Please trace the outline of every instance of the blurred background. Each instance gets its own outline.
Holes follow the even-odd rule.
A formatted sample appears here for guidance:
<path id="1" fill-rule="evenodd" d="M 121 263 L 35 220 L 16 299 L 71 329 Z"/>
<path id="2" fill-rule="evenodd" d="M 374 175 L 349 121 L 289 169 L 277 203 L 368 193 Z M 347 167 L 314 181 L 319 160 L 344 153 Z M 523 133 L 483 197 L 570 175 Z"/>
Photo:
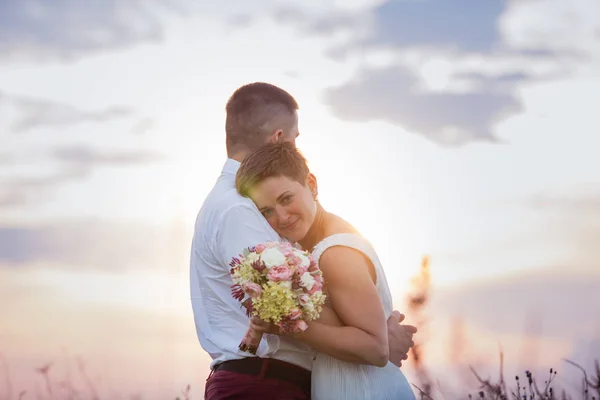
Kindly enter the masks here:
<path id="1" fill-rule="evenodd" d="M 600 352 L 600 112 L 600 2 L 593 0 L 411 0 L 203 1 L 181 0 L 0 0 L 0 398 L 30 398 L 71 389 L 103 398 L 175 399 L 190 385 L 190 398 L 202 398 L 210 359 L 197 342 L 189 298 L 189 249 L 195 216 L 225 163 L 224 106 L 231 92 L 247 82 L 266 81 L 286 89 L 300 102 L 300 147 L 318 178 L 322 205 L 352 222 L 375 245 L 385 266 L 397 309 L 406 312 L 408 322 L 420 323 L 421 363 L 443 390 L 476 394 L 478 385 L 467 368 L 471 365 L 485 378 L 498 376 L 500 350 L 509 380 L 529 369 L 544 378 L 551 367 L 558 371 L 556 383 L 567 390 L 579 390 L 582 376 L 565 358 L 591 369 Z M 425 306 L 416 311 L 408 300 L 425 256 L 429 257 Z M 402 369 L 418 385 L 417 366 L 410 361 Z"/>

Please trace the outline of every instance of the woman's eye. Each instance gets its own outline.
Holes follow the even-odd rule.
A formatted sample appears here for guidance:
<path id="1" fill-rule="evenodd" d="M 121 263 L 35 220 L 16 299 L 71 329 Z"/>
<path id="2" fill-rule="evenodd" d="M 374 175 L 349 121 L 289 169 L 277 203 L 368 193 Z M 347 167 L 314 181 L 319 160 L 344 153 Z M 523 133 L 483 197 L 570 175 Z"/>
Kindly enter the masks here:
<path id="1" fill-rule="evenodd" d="M 289 196 L 285 196 L 282 200 L 283 205 L 284 204 L 288 204 L 292 201 L 293 197 L 292 195 L 287 195 Z"/>
<path id="2" fill-rule="evenodd" d="M 273 210 L 271 209 L 267 209 L 262 212 L 263 217 L 265 218 L 269 218 L 272 214 Z"/>

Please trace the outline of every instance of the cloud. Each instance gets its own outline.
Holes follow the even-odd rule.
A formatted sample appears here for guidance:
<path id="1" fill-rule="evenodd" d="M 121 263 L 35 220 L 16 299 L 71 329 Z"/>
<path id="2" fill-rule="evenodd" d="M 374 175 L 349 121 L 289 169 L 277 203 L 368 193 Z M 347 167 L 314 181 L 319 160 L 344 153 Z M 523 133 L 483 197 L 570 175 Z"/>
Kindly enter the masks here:
<path id="1" fill-rule="evenodd" d="M 46 196 L 59 186 L 67 182 L 84 178 L 88 174 L 88 170 L 71 168 L 40 176 L 13 176 L 10 178 L 0 179 L 0 184 L 3 188 L 3 192 L 0 196 L 0 209 L 5 209 L 20 206 L 27 205 L 44 200 Z"/>
<path id="2" fill-rule="evenodd" d="M 479 328 L 495 332 L 519 335 L 526 334 L 525 328 L 535 320 L 539 321 L 539 333 L 546 337 L 576 337 L 594 331 L 600 322 L 600 274 L 571 272 L 566 268 L 561 271 L 546 270 L 524 273 L 491 281 L 458 286 L 454 288 L 438 289 L 434 294 L 431 307 L 437 315 L 458 316 Z"/>
<path id="3" fill-rule="evenodd" d="M 119 151 L 103 152 L 89 147 L 81 146 L 73 146 L 55 149 L 53 153 L 56 159 L 62 162 L 65 162 L 78 167 L 89 168 L 96 165 L 127 165 L 151 163 L 164 160 L 164 156 L 158 153 L 138 151 Z"/>
<path id="4" fill-rule="evenodd" d="M 273 17 L 276 21 L 297 26 L 305 34 L 330 37 L 341 31 L 354 33 L 347 46 L 337 47 L 346 51 L 363 51 L 370 48 L 388 48 L 399 49 L 428 47 L 458 49 L 473 52 L 491 52 L 500 42 L 498 22 L 507 5 L 505 0 L 492 0 L 484 2 L 460 1 L 451 3 L 440 0 L 389 0 L 376 5 L 368 10 L 325 10 L 310 11 L 295 7 L 280 7 L 274 11 Z"/>
<path id="5" fill-rule="evenodd" d="M 0 166 L 5 165 L 7 165 L 11 164 L 14 158 L 12 155 L 5 153 L 0 153 Z"/>
<path id="6" fill-rule="evenodd" d="M 583 193 L 558 194 L 540 193 L 533 196 L 529 202 L 531 207 L 537 210 L 556 210 L 568 213 L 572 215 L 584 215 L 588 218 L 592 214 L 596 214 L 600 215 L 600 191 L 597 187 L 596 192 L 590 191 Z"/>
<path id="7" fill-rule="evenodd" d="M 67 104 L 52 101 L 19 96 L 3 95 L 0 92 L 0 101 L 10 104 L 16 108 L 18 114 L 16 118 L 10 125 L 10 131 L 16 133 L 26 133 L 42 127 L 66 127 L 88 122 L 95 123 L 107 122 L 119 119 L 127 118 L 133 116 L 134 112 L 131 108 L 123 106 L 114 106 L 99 110 L 82 110 Z"/>
<path id="8" fill-rule="evenodd" d="M 11 225 L 0 225 L 0 264 L 15 268 L 24 268 L 31 264 L 40 263 L 67 270 L 72 269 L 96 269 L 110 271 L 119 271 L 125 269 L 164 269 L 183 268 L 183 265 L 177 265 L 177 260 L 181 260 L 181 255 L 186 253 L 188 232 L 182 227 L 159 226 L 148 224 L 93 220 L 65 220 L 52 223 L 25 226 Z"/>
<path id="9" fill-rule="evenodd" d="M 325 100 L 330 106 L 334 115 L 346 120 L 364 122 L 375 120 L 382 120 L 401 126 L 409 131 L 420 134 L 433 141 L 448 146 L 464 144 L 473 141 L 496 141 L 491 125 L 522 109 L 517 97 L 507 90 L 511 85 L 498 84 L 507 81 L 525 79 L 522 75 L 491 77 L 487 77 L 483 75 L 471 76 L 471 80 L 478 86 L 471 92 L 429 92 L 419 88 L 420 81 L 416 74 L 401 65 L 384 68 L 364 70 L 350 82 L 326 91 Z"/>
<path id="10" fill-rule="evenodd" d="M 235 29 L 241 29 L 246 28 L 250 26 L 254 23 L 254 16 L 248 14 L 238 13 L 240 14 L 235 14 L 228 18 L 228 24 Z"/>
<path id="11" fill-rule="evenodd" d="M 129 150 L 119 149 L 101 150 L 87 145 L 71 145 L 46 149 L 47 155 L 31 154 L 29 149 L 21 154 L 16 153 L 10 154 L 0 153 L 0 168 L 9 170 L 9 176 L 0 175 L 0 183 L 3 189 L 0 195 L 0 209 L 28 206 L 42 202 L 64 183 L 85 179 L 94 168 L 106 166 L 124 166 L 145 164 L 158 162 L 164 159 L 163 154 L 142 150 Z M 136 117 L 133 109 L 120 105 L 97 110 L 85 110 L 66 104 L 49 100 L 13 95 L 0 92 L 0 106 L 12 106 L 11 113 L 16 116 L 8 122 L 8 128 L 2 131 L 21 135 L 31 133 L 44 128 L 67 128 L 87 123 L 100 124 Z M 142 134 L 151 129 L 154 122 L 151 118 L 143 118 L 138 120 L 130 131 L 131 134 Z M 33 175 L 28 171 L 33 164 L 42 165 L 41 173 Z M 22 174 L 23 169 L 28 172 Z"/>
<path id="12" fill-rule="evenodd" d="M 154 128 L 155 124 L 154 120 L 150 118 L 143 118 L 134 125 L 131 130 L 131 133 L 135 135 L 141 135 L 146 133 L 150 131 Z"/>
<path id="13" fill-rule="evenodd" d="M 506 0 L 493 0 L 482 2 L 462 0 L 450 3 L 442 0 L 390 0 L 376 3 L 370 7 L 351 10 L 338 8 L 334 9 L 322 8 L 310 10 L 289 6 L 277 8 L 272 15 L 276 21 L 286 24 L 292 24 L 299 28 L 303 34 L 331 37 L 343 30 L 351 34 L 344 45 L 338 45 L 329 53 L 339 55 L 346 52 L 363 52 L 370 49 L 391 49 L 401 52 L 411 49 L 453 50 L 460 53 L 489 54 L 502 52 L 537 57 L 553 57 L 559 55 L 549 42 L 533 41 L 513 46 L 507 45 L 505 38 L 506 32 L 505 16 L 513 17 L 515 8 L 519 14 L 522 8 L 527 12 L 531 9 L 538 13 L 549 7 L 543 4 L 522 7 L 525 2 L 513 2 Z"/>
<path id="14" fill-rule="evenodd" d="M 534 79 L 532 76 L 522 71 L 518 71 L 514 72 L 491 75 L 480 72 L 457 73 L 454 77 L 456 79 L 463 79 L 477 84 L 483 86 L 482 89 L 491 89 L 493 88 L 498 89 L 498 85 L 505 87 Z"/>
<path id="15" fill-rule="evenodd" d="M 403 47 L 420 47 L 424 46 L 449 47 L 455 47 L 465 51 L 490 51 L 499 40 L 497 25 L 498 19 L 504 10 L 506 4 L 504 0 L 450 2 L 441 0 L 432 0 L 420 1 L 389 1 L 380 5 L 373 10 L 373 22 L 371 35 L 366 39 L 365 44 L 369 45 Z"/>
<path id="16" fill-rule="evenodd" d="M 5 209 L 10 208 L 27 203 L 27 199 L 24 192 L 25 191 L 8 188 L 9 189 L 4 191 L 0 196 L 0 209 Z"/>
<path id="17" fill-rule="evenodd" d="M 553 15 L 552 21 L 559 21 L 559 30 L 545 23 L 539 15 L 552 15 L 551 7 L 540 1 L 512 1 L 504 0 L 447 2 L 442 0 L 388 0 L 358 11 L 322 9 L 306 10 L 283 8 L 273 14 L 280 22 L 298 27 L 303 35 L 312 34 L 331 40 L 327 54 L 338 62 L 358 62 L 361 66 L 356 75 L 337 87 L 327 89 L 325 98 L 336 116 L 351 121 L 384 120 L 442 145 L 464 145 L 474 141 L 500 142 L 493 132 L 498 122 L 523 110 L 518 93 L 526 82 L 566 76 L 574 70 L 574 65 L 585 61 L 579 51 L 582 46 L 569 48 L 566 40 L 556 40 L 555 36 L 579 38 L 590 45 L 588 23 L 582 23 L 585 14 L 594 11 L 589 0 L 580 0 L 577 4 L 565 6 L 561 16 Z M 423 74 L 430 78 L 449 78 L 434 92 L 415 92 Z M 578 8 L 573 14 L 585 29 L 578 27 L 576 36 L 561 31 L 568 14 L 567 9 Z M 451 66 L 423 73 L 428 60 L 442 60 Z M 464 82 L 475 89 L 456 91 L 455 85 Z"/>
<path id="18" fill-rule="evenodd" d="M 505 0 L 492 0 L 484 2 L 460 1 L 451 3 L 440 0 L 389 0 L 376 5 L 368 10 L 326 10 L 309 11 L 296 7 L 280 7 L 274 11 L 273 18 L 278 22 L 295 24 L 304 33 L 321 36 L 331 36 L 342 30 L 355 33 L 347 49 L 360 51 L 366 48 L 381 47 L 401 49 L 419 47 L 455 48 L 465 51 L 490 52 L 500 41 L 498 22 L 507 5 Z"/>
<path id="19" fill-rule="evenodd" d="M 449 85 L 442 90 L 428 91 L 422 88 L 421 71 L 402 57 L 408 48 L 422 52 L 448 50 L 458 54 L 459 59 L 469 54 L 494 54 L 502 49 L 502 39 L 499 28 L 499 21 L 506 9 L 506 2 L 499 0 L 484 2 L 462 2 L 458 4 L 433 1 L 390 1 L 377 5 L 368 12 L 341 11 L 318 14 L 289 9 L 281 9 L 275 14 L 278 21 L 294 23 L 306 32 L 323 36 L 332 36 L 343 29 L 351 33 L 349 39 L 330 48 L 329 54 L 337 60 L 349 54 L 359 55 L 382 49 L 390 51 L 397 56 L 386 67 L 369 67 L 368 63 L 350 80 L 338 86 L 326 89 L 324 98 L 335 116 L 348 121 L 365 122 L 376 120 L 386 121 L 444 146 L 457 146 L 476 141 L 499 142 L 493 131 L 496 123 L 522 110 L 522 105 L 515 92 L 516 86 L 534 78 L 516 65 L 513 71 L 492 74 L 471 68 L 462 70 L 457 67 L 450 75 L 450 84 L 461 82 L 468 86 L 469 90 L 451 90 Z M 527 49 L 535 52 L 537 57 L 546 53 L 536 49 Z"/>
<path id="20" fill-rule="evenodd" d="M 547 49 L 563 55 L 567 54 L 583 56 L 594 58 L 598 56 L 600 48 L 597 40 L 594 36 L 595 30 L 600 29 L 600 22 L 597 17 L 600 10 L 600 4 L 594 0 L 577 0 L 567 3 L 560 0 L 549 0 L 547 1 L 512 1 L 501 21 L 499 28 L 502 34 L 503 41 L 509 48 L 526 49 Z"/>
<path id="21" fill-rule="evenodd" d="M 299 28 L 305 34 L 321 36 L 330 36 L 342 30 L 356 30 L 362 27 L 365 27 L 366 23 L 369 19 L 365 17 L 364 13 L 360 13 L 345 11 L 329 11 L 324 14 L 317 13 L 294 6 L 287 5 L 276 8 L 272 14 L 272 18 L 279 23 L 288 24 L 292 24 Z"/>
<path id="22" fill-rule="evenodd" d="M 164 35 L 157 15 L 161 12 L 169 11 L 168 7 L 156 7 L 168 2 L 140 0 L 130 0 L 126 2 L 108 1 L 89 1 L 81 2 L 62 0 L 49 2 L 42 0 L 28 0 L 24 1 L 0 1 L 0 50 L 1 58 L 54 59 L 71 60 L 89 52 L 114 48 L 123 48 L 139 43 L 160 41 Z"/>
<path id="23" fill-rule="evenodd" d="M 164 156 L 158 153 L 138 150 L 118 150 L 104 151 L 80 145 L 80 146 L 59 147 L 51 151 L 50 156 L 55 163 L 59 162 L 56 171 L 33 176 L 29 175 L 23 175 L 19 176 L 14 174 L 8 178 L 0 178 L 0 184 L 4 188 L 0 197 L 0 209 L 5 209 L 32 205 L 43 201 L 53 194 L 55 190 L 65 183 L 83 180 L 97 167 L 114 166 L 128 166 L 155 163 L 164 160 Z"/>

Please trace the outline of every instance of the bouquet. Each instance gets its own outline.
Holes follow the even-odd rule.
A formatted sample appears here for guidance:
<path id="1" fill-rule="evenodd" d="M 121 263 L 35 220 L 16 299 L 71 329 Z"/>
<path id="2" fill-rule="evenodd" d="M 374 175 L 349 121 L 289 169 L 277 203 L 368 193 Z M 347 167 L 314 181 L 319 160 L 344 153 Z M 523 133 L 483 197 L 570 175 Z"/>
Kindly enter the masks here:
<path id="1" fill-rule="evenodd" d="M 318 318 L 325 300 L 325 296 L 322 291 L 323 279 L 321 271 L 309 252 L 297 248 L 286 242 L 267 242 L 244 250 L 240 257 L 232 259 L 230 272 L 234 283 L 231 288 L 232 296 L 239 301 L 246 310 L 247 316 L 256 316 L 263 320 L 277 325 L 282 333 L 296 333 L 307 329 L 307 322 Z M 262 338 L 262 333 L 254 331 L 250 326 L 239 346 L 240 350 L 255 354 Z"/>

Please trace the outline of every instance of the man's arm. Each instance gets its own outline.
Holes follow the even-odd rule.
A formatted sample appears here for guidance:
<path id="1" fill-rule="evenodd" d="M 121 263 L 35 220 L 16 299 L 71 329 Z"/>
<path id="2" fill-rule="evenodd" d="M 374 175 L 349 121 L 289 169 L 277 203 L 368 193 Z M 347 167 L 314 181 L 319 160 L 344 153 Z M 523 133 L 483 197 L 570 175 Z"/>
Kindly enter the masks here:
<path id="1" fill-rule="evenodd" d="M 231 208 L 226 211 L 219 224 L 216 239 L 216 247 L 214 250 L 221 264 L 228 267 L 234 257 L 239 257 L 245 248 L 269 241 L 277 241 L 281 239 L 278 236 L 270 227 L 265 219 L 249 204 L 240 204 Z"/>
<path id="2" fill-rule="evenodd" d="M 230 263 L 233 257 L 238 257 L 244 248 L 263 242 L 278 239 L 277 234 L 271 230 L 267 223 L 251 204 L 239 203 L 223 212 L 218 220 L 211 223 L 212 231 L 208 231 L 209 226 L 201 226 L 202 234 L 194 237 L 194 241 L 204 241 L 215 260 L 209 264 L 199 261 L 199 254 L 192 254 L 196 261 L 192 262 L 191 275 L 192 307 L 200 341 L 214 350 L 235 353 L 239 352 L 238 345 L 248 324 L 248 318 L 245 310 L 238 301 L 232 296 L 228 286 L 233 283 L 230 276 Z M 200 280 L 204 282 L 203 287 L 207 286 L 214 292 L 211 297 L 216 296 L 218 300 L 211 299 L 201 293 Z"/>
<path id="3" fill-rule="evenodd" d="M 406 317 L 395 309 L 392 314 L 388 319 L 387 324 L 389 348 L 389 361 L 401 368 L 402 365 L 402 361 L 407 359 L 409 350 L 415 345 L 412 339 L 413 334 L 417 332 L 417 328 L 411 325 L 406 325 L 400 324 Z"/>
<path id="4" fill-rule="evenodd" d="M 395 309 L 387 321 L 387 325 L 389 349 L 389 361 L 401 368 L 403 360 L 407 360 L 409 351 L 414 345 L 412 338 L 413 334 L 417 332 L 417 327 L 410 325 L 402 324 L 405 318 L 405 316 Z M 317 321 L 320 323 L 331 326 L 345 326 L 333 309 L 328 307 L 324 307 Z M 345 360 L 352 362 L 356 360 Z"/>

